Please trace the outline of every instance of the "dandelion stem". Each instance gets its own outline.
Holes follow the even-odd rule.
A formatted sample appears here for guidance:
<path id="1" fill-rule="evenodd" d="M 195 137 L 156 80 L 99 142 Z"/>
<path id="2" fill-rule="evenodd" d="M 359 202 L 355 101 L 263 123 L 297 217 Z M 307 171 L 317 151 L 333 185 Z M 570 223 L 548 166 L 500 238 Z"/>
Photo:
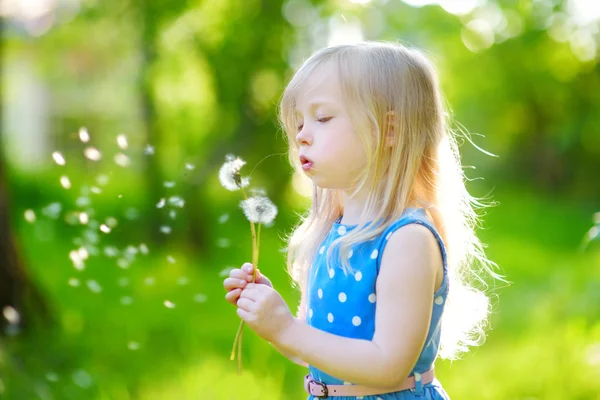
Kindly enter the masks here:
<path id="1" fill-rule="evenodd" d="M 242 374 L 242 341 L 243 333 L 244 321 L 242 320 L 239 327 L 235 337 L 233 346 L 232 351 L 230 355 L 230 360 L 234 360 L 236 355 L 236 351 L 237 349 L 238 363 L 238 374 Z M 258 224 L 258 235 L 254 223 L 250 220 L 250 225 L 252 241 L 252 253 L 253 275 L 253 283 L 256 279 L 256 273 L 258 261 L 258 238 L 260 235 L 260 230 L 261 224 Z M 242 186 L 241 191 L 244 198 L 247 200 L 247 196 Z"/>

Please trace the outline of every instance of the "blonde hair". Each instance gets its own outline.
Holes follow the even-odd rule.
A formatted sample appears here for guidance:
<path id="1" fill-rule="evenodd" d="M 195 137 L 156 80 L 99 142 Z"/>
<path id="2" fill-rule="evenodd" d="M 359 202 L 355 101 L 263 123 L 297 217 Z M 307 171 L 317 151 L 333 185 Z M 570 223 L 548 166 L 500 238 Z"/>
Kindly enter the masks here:
<path id="1" fill-rule="evenodd" d="M 424 207 L 446 246 L 450 292 L 443 317 L 440 356 L 453 359 L 473 345 L 480 344 L 485 337 L 484 329 L 490 310 L 489 299 L 479 287 L 485 285 L 483 274 L 499 277 L 493 271 L 494 264 L 485 257 L 482 244 L 473 232 L 479 220 L 474 208 L 485 206 L 467 192 L 454 133 L 448 127 L 447 116 L 434 67 L 420 51 L 391 43 L 365 42 L 357 44 L 329 47 L 316 52 L 299 68 L 284 91 L 280 109 L 280 120 L 288 137 L 290 163 L 299 171 L 296 112 L 296 97 L 307 80 L 317 69 L 326 64 L 333 65 L 337 70 L 347 109 L 358 134 L 364 144 L 367 161 L 364 175 L 360 177 L 355 190 L 359 190 L 368 182 L 372 183 L 360 224 L 332 244 L 328 251 L 328 260 L 333 248 L 345 255 L 350 247 L 379 235 L 410 206 Z M 305 290 L 308 271 L 318 247 L 343 211 L 342 190 L 318 188 L 315 184 L 311 208 L 288 239 L 287 270 L 301 289 Z M 390 148 L 384 145 L 384 138 L 393 134 L 396 143 Z M 378 222 L 367 228 L 366 215 L 376 216 L 373 220 Z M 348 268 L 346 257 L 340 257 L 344 269 Z"/>

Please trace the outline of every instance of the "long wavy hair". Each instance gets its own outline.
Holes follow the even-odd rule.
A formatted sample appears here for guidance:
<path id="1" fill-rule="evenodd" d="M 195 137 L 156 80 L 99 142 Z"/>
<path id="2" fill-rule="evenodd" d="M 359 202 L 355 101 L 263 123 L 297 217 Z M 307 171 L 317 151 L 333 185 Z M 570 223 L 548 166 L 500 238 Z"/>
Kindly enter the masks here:
<path id="1" fill-rule="evenodd" d="M 357 192 L 367 185 L 371 185 L 365 209 L 358 226 L 332 244 L 328 251 L 328 260 L 334 250 L 345 255 L 352 246 L 378 236 L 410 206 L 423 207 L 446 245 L 450 292 L 442 321 L 440 357 L 453 359 L 485 339 L 485 328 L 491 308 L 489 299 L 485 292 L 487 277 L 501 278 L 494 272 L 495 264 L 486 258 L 482 244 L 474 232 L 480 221 L 475 209 L 486 207 L 480 200 L 471 196 L 466 189 L 456 138 L 458 134 L 449 128 L 449 115 L 446 111 L 435 68 L 421 51 L 393 43 L 366 42 L 357 44 L 329 47 L 315 53 L 299 68 L 285 89 L 280 106 L 280 119 L 288 139 L 290 163 L 299 171 L 297 133 L 296 98 L 309 77 L 326 63 L 335 67 L 352 123 L 362 142 L 367 156 L 366 167 L 355 188 Z M 342 190 L 313 187 L 312 205 L 287 240 L 287 268 L 294 281 L 305 291 L 308 271 L 317 249 L 335 222 L 343 213 Z M 390 150 L 384 139 L 392 134 L 396 142 Z M 378 223 L 367 226 L 366 215 L 374 216 Z M 345 270 L 349 267 L 346 257 L 339 257 Z"/>

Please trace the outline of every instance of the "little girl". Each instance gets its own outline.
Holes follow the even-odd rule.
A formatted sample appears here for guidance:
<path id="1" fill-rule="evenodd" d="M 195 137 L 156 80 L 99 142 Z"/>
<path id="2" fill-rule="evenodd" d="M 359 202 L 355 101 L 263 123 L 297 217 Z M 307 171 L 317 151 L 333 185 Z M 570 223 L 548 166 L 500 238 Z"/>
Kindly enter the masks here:
<path id="1" fill-rule="evenodd" d="M 301 291 L 301 301 L 296 319 L 264 274 L 251 284 L 252 264 L 233 270 L 224 283 L 227 301 L 237 305 L 237 314 L 259 335 L 273 344 L 281 353 L 310 370 L 303 383 L 310 399 L 332 397 L 343 399 L 449 399 L 434 373 L 433 364 L 438 355 L 451 359 L 484 337 L 482 329 L 489 312 L 488 297 L 471 285 L 486 273 L 496 277 L 473 230 L 477 221 L 473 205 L 481 205 L 467 193 L 456 144 L 448 125 L 435 70 L 421 52 L 397 44 L 369 43 L 328 47 L 311 56 L 298 70 L 286 88 L 281 103 L 281 119 L 288 137 L 290 161 L 313 181 L 313 198 L 311 210 L 292 234 L 288 244 L 288 270 Z"/>

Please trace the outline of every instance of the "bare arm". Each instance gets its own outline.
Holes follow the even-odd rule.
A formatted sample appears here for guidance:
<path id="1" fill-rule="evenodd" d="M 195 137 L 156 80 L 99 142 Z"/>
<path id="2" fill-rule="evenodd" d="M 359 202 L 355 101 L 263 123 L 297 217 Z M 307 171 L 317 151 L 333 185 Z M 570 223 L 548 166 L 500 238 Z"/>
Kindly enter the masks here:
<path id="1" fill-rule="evenodd" d="M 440 252 L 436 240 L 428 229 L 419 225 L 411 224 L 396 231 L 390 238 L 382 256 L 381 267 L 376 286 L 377 294 L 377 304 L 374 336 L 372 341 L 347 338 L 327 333 L 296 320 L 279 336 L 277 346 L 287 353 L 297 356 L 325 372 L 342 380 L 364 385 L 383 388 L 392 388 L 399 384 L 407 377 L 417 360 L 426 339 L 431 316 L 435 286 L 442 272 Z"/>
<path id="2" fill-rule="evenodd" d="M 298 309 L 295 324 L 305 324 L 306 318 L 306 298 L 305 291 L 304 287 L 301 287 L 301 299 L 300 304 Z M 304 367 L 308 367 L 308 364 L 299 357 L 294 355 L 280 346 L 272 342 L 268 342 L 283 355 L 289 359 L 293 362 L 299 365 Z"/>

